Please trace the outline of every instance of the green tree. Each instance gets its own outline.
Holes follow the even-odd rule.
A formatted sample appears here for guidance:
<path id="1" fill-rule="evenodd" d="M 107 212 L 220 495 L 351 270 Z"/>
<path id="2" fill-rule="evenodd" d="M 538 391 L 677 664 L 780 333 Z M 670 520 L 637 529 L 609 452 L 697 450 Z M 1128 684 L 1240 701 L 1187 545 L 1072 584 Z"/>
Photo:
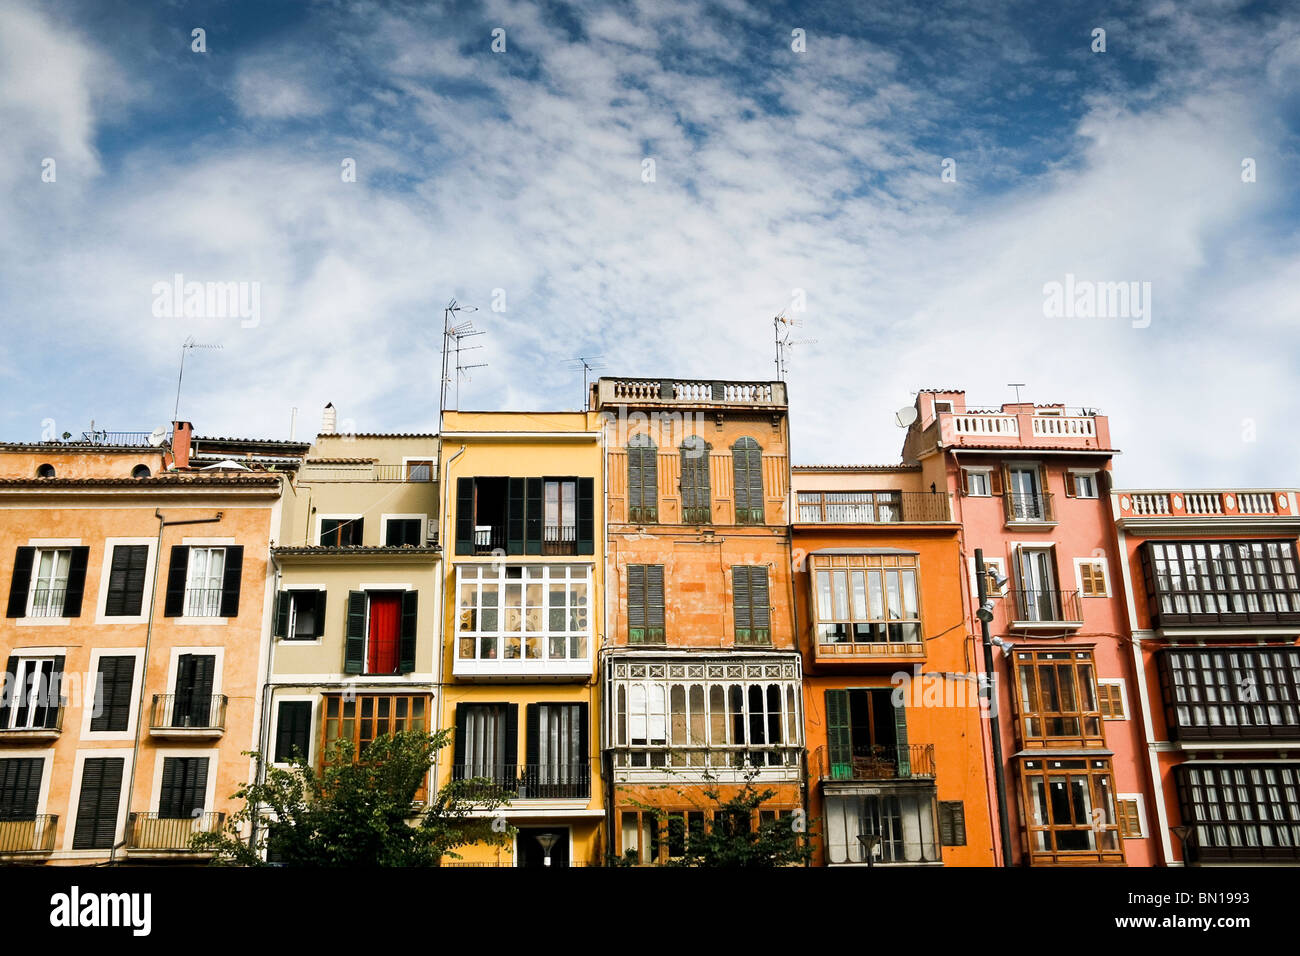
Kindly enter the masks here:
<path id="1" fill-rule="evenodd" d="M 459 858 L 456 849 L 477 842 L 500 844 L 510 839 L 510 829 L 493 829 L 492 819 L 474 811 L 492 810 L 506 803 L 503 793 L 484 780 L 453 781 L 437 792 L 422 810 L 413 807 L 413 798 L 425 781 L 436 753 L 450 741 L 450 730 L 433 734 L 409 730 L 376 738 L 356 757 L 351 740 L 336 740 L 319 773 L 300 758 L 287 767 L 265 766 L 262 754 L 250 751 L 259 772 L 234 795 L 245 803 L 219 832 L 199 834 L 192 839 L 191 848 L 214 853 L 213 863 L 229 865 L 265 865 L 265 856 L 284 865 L 325 867 L 338 866 L 435 866 L 444 856 Z"/>

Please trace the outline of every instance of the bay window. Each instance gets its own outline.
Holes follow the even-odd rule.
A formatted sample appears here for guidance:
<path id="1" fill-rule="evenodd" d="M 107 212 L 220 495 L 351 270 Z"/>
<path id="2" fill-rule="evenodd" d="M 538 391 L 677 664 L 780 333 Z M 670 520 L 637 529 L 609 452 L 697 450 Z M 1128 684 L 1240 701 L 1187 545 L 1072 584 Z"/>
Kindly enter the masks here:
<path id="1" fill-rule="evenodd" d="M 591 568 L 587 565 L 498 565 L 476 564 L 457 567 L 458 610 L 456 638 L 457 661 L 516 661 L 521 662 L 588 661 L 591 636 L 590 602 Z"/>
<path id="2" fill-rule="evenodd" d="M 918 595 L 918 559 L 915 554 L 813 555 L 812 562 L 817 637 L 820 644 L 858 643 L 863 644 L 921 644 L 922 637 Z"/>

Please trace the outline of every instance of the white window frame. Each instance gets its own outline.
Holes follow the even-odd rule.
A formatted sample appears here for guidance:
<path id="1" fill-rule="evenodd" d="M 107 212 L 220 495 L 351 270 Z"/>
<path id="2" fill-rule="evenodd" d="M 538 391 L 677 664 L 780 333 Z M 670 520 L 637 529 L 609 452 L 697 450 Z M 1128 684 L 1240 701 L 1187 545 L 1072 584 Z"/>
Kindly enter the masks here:
<path id="1" fill-rule="evenodd" d="M 314 731 L 318 723 L 320 712 L 320 698 L 315 695 L 288 695 L 274 695 L 271 720 L 272 724 L 269 739 L 268 764 L 279 767 L 290 767 L 289 763 L 274 760 L 276 741 L 278 735 L 279 711 L 279 704 L 290 702 L 308 702 L 311 706 L 311 716 L 309 721 L 308 752 L 304 755 L 309 765 L 314 767 L 316 763 L 316 755 L 317 743 Z"/>
<path id="2" fill-rule="evenodd" d="M 1103 717 L 1104 720 L 1129 720 L 1131 716 L 1128 702 L 1126 683 L 1124 679 L 1120 678 L 1097 678 L 1095 682 L 1099 685 L 1118 685 L 1120 689 L 1121 705 L 1123 709 L 1124 716 L 1120 717 L 1108 716 Z"/>
<path id="3" fill-rule="evenodd" d="M 105 538 L 95 621 L 96 625 L 141 624 L 148 622 L 154 598 L 153 590 L 157 556 L 156 538 L 136 537 L 111 537 Z M 136 615 L 106 616 L 105 612 L 107 597 L 109 593 L 113 551 L 117 546 L 142 546 L 149 548 L 145 571 L 145 585 L 140 613 Z"/>
<path id="4" fill-rule="evenodd" d="M 361 519 L 364 523 L 365 513 L 325 513 L 323 514 L 317 514 L 315 518 L 313 542 L 315 546 L 323 546 L 321 542 L 322 524 L 324 519 L 353 520 Z M 363 524 L 363 539 L 365 531 L 364 524 Z"/>
<path id="5" fill-rule="evenodd" d="M 216 609 L 218 613 L 211 615 L 195 615 L 190 613 L 191 607 L 190 594 L 192 590 L 212 591 L 210 587 L 195 588 L 195 578 L 194 563 L 195 552 L 201 550 L 208 552 L 208 567 L 211 563 L 211 552 L 218 550 L 222 551 L 221 573 L 220 577 L 223 583 L 228 553 L 229 543 L 223 540 L 218 543 L 214 543 L 205 541 L 187 545 L 189 550 L 186 556 L 186 571 L 184 604 L 182 609 L 181 622 L 201 624 L 214 623 L 225 623 L 226 619 L 220 616 L 221 593 L 217 594 Z M 211 582 L 211 571 L 205 571 L 205 580 Z M 223 588 L 219 586 L 216 590 L 220 592 Z"/>
<path id="6" fill-rule="evenodd" d="M 66 648 L 20 648 L 12 650 L 11 655 L 17 659 L 17 671 L 13 676 L 15 681 L 11 685 L 5 674 L 5 695 L 12 695 L 13 689 L 20 683 L 19 675 L 23 676 L 23 682 L 27 682 L 27 663 L 38 661 L 53 661 L 62 655 L 65 659 L 65 673 L 66 671 Z M 19 702 L 11 697 L 9 712 L 7 716 L 8 724 L 0 727 L 0 731 L 37 731 L 45 728 L 27 726 L 21 727 L 14 726 L 13 722 Z M 57 688 L 58 696 L 64 697 L 65 683 L 60 679 Z M 53 670 L 50 677 L 53 683 Z"/>
<path id="7" fill-rule="evenodd" d="M 81 538 L 30 538 L 25 544 L 36 549 L 29 579 L 27 601 L 24 611 L 24 617 L 12 621 L 17 626 L 69 626 L 72 619 L 63 615 L 34 617 L 31 613 L 34 602 L 35 583 L 39 569 L 40 552 L 47 551 L 68 550 L 82 545 Z M 69 558 L 69 570 L 71 561 Z"/>
<path id="8" fill-rule="evenodd" d="M 278 642 L 296 647 L 319 645 L 324 643 L 324 633 L 320 637 L 306 638 L 297 638 L 292 636 L 296 620 L 296 611 L 291 596 L 285 636 L 274 638 Z M 282 583 L 280 590 L 284 592 L 309 591 L 328 591 L 327 585 L 323 584 L 293 583 L 294 584 Z M 271 612 L 274 614 L 274 604 Z"/>
<path id="9" fill-rule="evenodd" d="M 81 737 L 85 741 L 129 741 L 134 739 L 139 712 L 140 696 L 139 692 L 143 669 L 142 665 L 144 649 L 140 647 L 126 647 L 120 648 L 102 647 L 92 649 L 87 679 L 89 683 L 83 695 Z M 102 657 L 134 657 L 131 698 L 126 731 L 91 731 L 90 727 L 98 694 L 98 682 L 99 662 Z"/>
<path id="10" fill-rule="evenodd" d="M 1115 597 L 1107 558 L 1102 556 L 1073 557 L 1074 574 L 1076 587 L 1080 599 L 1090 599 L 1094 598 L 1109 599 Z M 1100 565 L 1106 590 L 1105 595 L 1085 595 L 1082 586 L 1082 574 L 1081 567 L 1084 563 Z"/>
<path id="11" fill-rule="evenodd" d="M 991 481 L 992 467 L 963 466 L 962 471 L 963 493 L 969 497 L 992 497 L 991 488 Z M 970 490 L 970 476 L 982 476 L 986 490 L 982 493 L 975 493 Z"/>
<path id="12" fill-rule="evenodd" d="M 419 546 L 427 545 L 428 537 L 428 513 L 383 513 L 381 517 L 381 535 L 380 544 L 387 547 L 387 525 L 390 520 L 409 520 L 420 519 Z"/>
<path id="13" fill-rule="evenodd" d="M 1127 837 L 1126 839 L 1147 839 L 1150 835 L 1147 820 L 1144 796 L 1140 793 L 1116 793 L 1115 798 L 1118 811 L 1118 805 L 1121 801 L 1134 800 L 1137 804 L 1140 833 L 1136 835 Z"/>
<path id="14" fill-rule="evenodd" d="M 1100 497 L 1100 488 L 1099 471 L 1095 469 L 1089 469 L 1069 468 L 1066 475 L 1073 485 L 1073 497 L 1087 500 L 1094 500 Z M 1078 480 L 1080 477 L 1087 478 L 1092 482 L 1092 494 L 1088 495 L 1079 494 Z"/>
<path id="15" fill-rule="evenodd" d="M 100 858 L 106 853 L 105 849 L 73 850 L 73 844 L 85 759 L 123 758 L 122 782 L 119 794 L 119 803 L 115 825 L 115 839 L 124 835 L 124 829 L 130 798 L 130 777 L 132 766 L 133 752 L 131 748 L 117 749 L 94 748 L 78 750 L 75 755 L 74 766 L 68 800 L 68 813 L 64 833 L 63 849 L 66 855 L 76 858 Z"/>

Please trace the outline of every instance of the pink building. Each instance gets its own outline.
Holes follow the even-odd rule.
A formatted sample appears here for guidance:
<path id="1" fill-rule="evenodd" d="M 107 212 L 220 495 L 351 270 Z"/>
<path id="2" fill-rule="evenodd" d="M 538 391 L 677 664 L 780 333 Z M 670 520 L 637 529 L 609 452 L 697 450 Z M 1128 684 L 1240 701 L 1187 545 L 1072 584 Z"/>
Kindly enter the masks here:
<path id="1" fill-rule="evenodd" d="M 977 607 L 974 550 L 983 549 L 993 607 L 992 632 L 1003 644 L 993 653 L 1010 834 L 1008 862 L 1025 865 L 1150 865 L 1158 861 L 1149 824 L 1144 820 L 1149 778 L 1142 729 L 1133 708 L 1134 668 L 1109 492 L 1112 449 L 1107 418 L 1090 409 L 1071 409 L 1061 405 L 1005 404 L 996 409 L 969 409 L 963 391 L 921 390 L 903 446 L 902 461 L 921 465 L 924 486 L 951 492 L 961 532 L 962 586 L 966 608 L 968 670 L 984 672 Z M 990 722 L 982 722 L 990 790 L 995 790 Z"/>

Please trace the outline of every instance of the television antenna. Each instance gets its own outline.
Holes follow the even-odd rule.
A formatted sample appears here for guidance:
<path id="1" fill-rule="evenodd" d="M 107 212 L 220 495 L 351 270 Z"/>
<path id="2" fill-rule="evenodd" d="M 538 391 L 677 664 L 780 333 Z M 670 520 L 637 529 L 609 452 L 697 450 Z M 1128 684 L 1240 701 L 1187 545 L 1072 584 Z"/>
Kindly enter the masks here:
<path id="1" fill-rule="evenodd" d="M 483 345 L 462 345 L 462 339 L 485 334 L 485 330 L 478 330 L 473 327 L 472 322 L 467 321 L 452 328 L 450 333 L 454 342 L 456 376 L 455 381 L 455 406 L 459 410 L 459 386 L 462 378 L 467 381 L 473 380 L 470 374 L 471 369 L 487 367 L 488 363 L 480 363 L 466 364 L 462 362 L 461 352 L 482 349 Z"/>
<path id="2" fill-rule="evenodd" d="M 784 381 L 788 365 L 788 351 L 794 347 L 807 344 L 814 344 L 819 340 L 807 338 L 795 340 L 791 338 L 794 328 L 800 328 L 804 325 L 802 319 L 788 318 L 783 310 L 773 318 L 775 350 L 775 362 L 778 380 Z"/>
<path id="3" fill-rule="evenodd" d="M 576 371 L 580 368 L 583 372 L 583 406 L 584 410 L 590 409 L 590 399 L 588 385 L 588 377 L 590 372 L 606 368 L 606 364 L 599 360 L 604 356 L 598 355 L 582 357 L 581 356 L 566 362 L 566 368 Z"/>
<path id="4" fill-rule="evenodd" d="M 181 347 L 181 357 L 176 398 L 172 421 L 178 420 L 179 404 L 186 352 L 193 349 L 214 350 L 219 350 L 224 347 L 219 344 L 207 344 L 197 343 L 193 336 L 189 336 L 183 343 Z"/>
<path id="5" fill-rule="evenodd" d="M 453 297 L 444 308 L 444 325 L 443 329 L 438 432 L 442 432 L 447 390 L 450 380 L 448 374 L 448 363 L 453 344 L 461 333 L 474 330 L 471 323 L 452 318 L 461 312 L 475 312 L 478 308 L 463 306 Z M 459 365 L 457 370 L 459 376 Z"/>
<path id="6" fill-rule="evenodd" d="M 1016 404 L 1020 405 L 1020 388 L 1026 387 L 1025 383 L 1008 383 L 1008 387 L 1011 387 L 1015 389 L 1016 397 Z"/>

